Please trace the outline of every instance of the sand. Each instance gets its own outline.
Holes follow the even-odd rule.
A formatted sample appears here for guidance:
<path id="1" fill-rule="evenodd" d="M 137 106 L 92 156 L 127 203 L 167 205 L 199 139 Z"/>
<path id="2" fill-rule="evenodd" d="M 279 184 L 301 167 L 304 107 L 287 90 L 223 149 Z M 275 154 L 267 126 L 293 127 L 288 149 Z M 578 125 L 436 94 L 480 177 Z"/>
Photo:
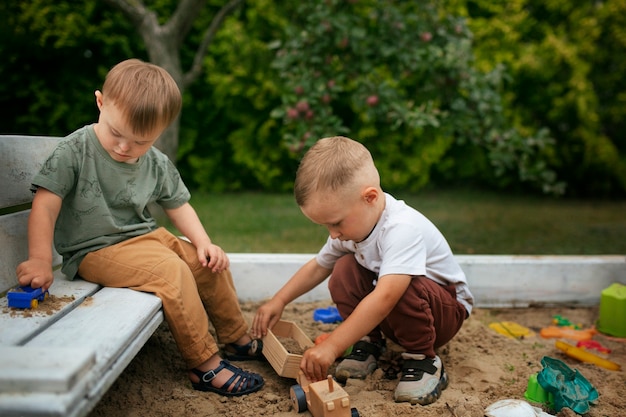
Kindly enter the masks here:
<path id="1" fill-rule="evenodd" d="M 487 406 L 501 399 L 524 399 L 529 376 L 542 370 L 541 359 L 545 356 L 561 360 L 588 380 L 599 393 L 599 398 L 586 415 L 593 417 L 626 415 L 626 372 L 609 370 L 568 357 L 555 347 L 555 339 L 542 338 L 538 333 L 541 329 L 551 325 L 554 316 L 558 315 L 585 328 L 592 327 L 597 320 L 598 308 L 554 308 L 494 309 L 476 309 L 455 338 L 438 352 L 448 372 L 450 384 L 437 402 L 427 406 L 393 402 L 393 393 L 398 380 L 391 377 L 399 352 L 397 346 L 390 346 L 380 362 L 381 367 L 365 380 L 349 380 L 344 388 L 350 396 L 351 406 L 356 408 L 361 416 L 482 417 Z M 237 362 L 240 366 L 262 374 L 266 382 L 265 388 L 258 392 L 244 397 L 225 398 L 213 393 L 204 393 L 193 390 L 187 378 L 184 365 L 166 325 L 162 324 L 88 417 L 233 416 L 310 416 L 309 411 L 299 414 L 294 411 L 289 396 L 289 390 L 296 380 L 278 376 L 268 362 Z M 288 305 L 282 319 L 294 321 L 313 340 L 320 334 L 331 330 L 337 325 L 314 322 L 312 316 L 315 309 L 332 305 L 328 301 Z M 593 339 L 611 350 L 608 359 L 626 369 L 626 341 L 596 334 Z M 490 328 L 489 323 L 511 321 L 528 328 L 536 334 L 521 339 L 505 337 Z M 242 303 L 245 316 L 251 321 L 259 303 Z M 575 416 L 572 411 L 564 408 L 558 416 Z"/>

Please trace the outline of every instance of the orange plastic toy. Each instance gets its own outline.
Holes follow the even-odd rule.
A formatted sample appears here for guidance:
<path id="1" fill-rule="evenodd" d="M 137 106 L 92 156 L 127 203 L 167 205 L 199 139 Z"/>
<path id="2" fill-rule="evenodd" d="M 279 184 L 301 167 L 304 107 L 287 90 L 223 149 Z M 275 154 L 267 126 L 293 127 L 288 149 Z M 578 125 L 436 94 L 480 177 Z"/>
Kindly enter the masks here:
<path id="1" fill-rule="evenodd" d="M 597 333 L 597 329 L 590 329 L 578 330 L 567 327 L 550 326 L 545 328 L 541 329 L 540 336 L 544 338 L 564 338 L 578 341 L 585 340 L 590 340 Z"/>

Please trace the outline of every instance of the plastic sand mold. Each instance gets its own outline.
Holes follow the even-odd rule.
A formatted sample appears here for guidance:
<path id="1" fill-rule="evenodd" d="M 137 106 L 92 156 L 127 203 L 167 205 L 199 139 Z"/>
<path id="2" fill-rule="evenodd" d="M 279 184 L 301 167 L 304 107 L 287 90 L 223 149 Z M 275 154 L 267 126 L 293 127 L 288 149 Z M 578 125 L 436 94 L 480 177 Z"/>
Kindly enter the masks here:
<path id="1" fill-rule="evenodd" d="M 527 388 L 524 394 L 524 398 L 530 402 L 534 403 L 543 404 L 552 410 L 553 406 L 553 400 L 552 395 L 543 389 L 537 380 L 537 373 L 533 373 L 535 374 L 530 375 L 528 381 Z"/>
<path id="2" fill-rule="evenodd" d="M 509 338 L 515 338 L 517 339 L 534 336 L 534 332 L 529 329 L 528 328 L 514 322 L 508 321 L 501 321 L 489 324 L 489 328 Z"/>
<path id="3" fill-rule="evenodd" d="M 314 321 L 326 323 L 335 323 L 340 322 L 343 320 L 338 311 L 336 307 L 331 306 L 326 308 L 319 308 L 314 311 L 313 317 Z"/>
<path id="4" fill-rule="evenodd" d="M 544 368 L 537 374 L 537 380 L 544 390 L 552 395 L 554 410 L 558 412 L 565 407 L 569 408 L 579 414 L 584 414 L 588 412 L 590 404 L 596 401 L 599 396 L 598 392 L 578 370 L 573 370 L 560 360 L 544 356 L 541 361 Z"/>

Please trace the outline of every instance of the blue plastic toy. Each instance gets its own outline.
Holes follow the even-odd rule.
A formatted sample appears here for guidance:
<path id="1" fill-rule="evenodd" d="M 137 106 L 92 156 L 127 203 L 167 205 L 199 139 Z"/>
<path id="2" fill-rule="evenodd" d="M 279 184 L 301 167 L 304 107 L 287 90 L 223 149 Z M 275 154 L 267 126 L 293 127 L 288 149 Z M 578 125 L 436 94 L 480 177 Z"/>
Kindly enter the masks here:
<path id="1" fill-rule="evenodd" d="M 313 317 L 314 321 L 317 321 L 325 323 L 335 323 L 340 322 L 343 320 L 338 311 L 336 307 L 331 306 L 327 308 L 319 308 L 314 311 Z"/>
<path id="2" fill-rule="evenodd" d="M 45 300 L 49 295 L 48 290 L 44 291 L 40 288 L 33 288 L 30 286 L 20 286 L 8 291 L 7 295 L 8 301 L 8 306 L 14 308 L 30 308 L 34 309 L 38 307 L 39 301 Z"/>
<path id="3" fill-rule="evenodd" d="M 553 399 L 553 409 L 558 412 L 565 407 L 569 408 L 578 414 L 586 414 L 589 410 L 589 405 L 597 400 L 599 396 L 597 391 L 585 377 L 576 370 L 572 370 L 566 364 L 559 360 L 545 356 L 541 361 L 544 369 L 538 373 L 537 380 L 543 389 L 552 395 Z"/>

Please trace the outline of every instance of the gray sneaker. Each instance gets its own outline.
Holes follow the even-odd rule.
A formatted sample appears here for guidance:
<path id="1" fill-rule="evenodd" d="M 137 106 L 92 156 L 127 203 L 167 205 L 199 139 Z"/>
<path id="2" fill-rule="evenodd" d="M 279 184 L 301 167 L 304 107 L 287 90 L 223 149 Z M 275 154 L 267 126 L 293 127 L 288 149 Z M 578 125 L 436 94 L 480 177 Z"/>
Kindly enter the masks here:
<path id="1" fill-rule="evenodd" d="M 350 354 L 338 365 L 335 371 L 335 377 L 338 381 L 343 383 L 349 378 L 354 378 L 363 379 L 373 372 L 377 367 L 377 361 L 383 351 L 384 343 L 371 343 L 370 338 L 366 336 L 361 340 L 355 343 Z"/>
<path id="2" fill-rule="evenodd" d="M 429 358 L 422 354 L 401 353 L 404 360 L 402 371 L 402 376 L 394 394 L 394 398 L 396 402 L 409 402 L 413 405 L 417 404 L 426 405 L 433 403 L 440 397 L 441 393 L 448 385 L 448 378 L 441 361 L 439 357 Z"/>

